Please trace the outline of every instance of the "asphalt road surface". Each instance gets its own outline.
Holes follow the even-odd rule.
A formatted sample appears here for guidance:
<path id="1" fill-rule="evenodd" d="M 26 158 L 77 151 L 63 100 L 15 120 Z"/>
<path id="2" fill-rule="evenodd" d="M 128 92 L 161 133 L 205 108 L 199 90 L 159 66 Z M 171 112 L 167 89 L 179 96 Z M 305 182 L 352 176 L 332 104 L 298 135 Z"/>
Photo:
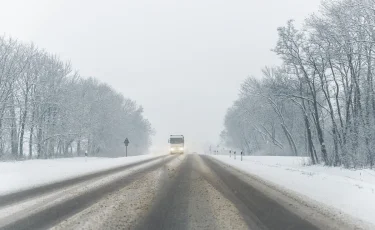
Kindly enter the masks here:
<path id="1" fill-rule="evenodd" d="M 188 155 L 164 156 L 95 174 L 7 196 L 0 197 L 0 229 L 129 229 L 271 229 L 293 229 L 297 230 L 324 229 L 353 229 L 357 227 L 327 214 L 312 204 L 284 193 L 259 179 L 236 170 L 208 156 Z"/>

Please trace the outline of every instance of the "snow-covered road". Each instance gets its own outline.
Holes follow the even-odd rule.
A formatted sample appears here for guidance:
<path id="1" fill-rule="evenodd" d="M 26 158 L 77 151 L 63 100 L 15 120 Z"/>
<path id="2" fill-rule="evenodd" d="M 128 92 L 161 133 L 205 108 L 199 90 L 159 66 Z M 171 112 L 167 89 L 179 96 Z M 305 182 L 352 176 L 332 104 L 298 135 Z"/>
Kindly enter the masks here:
<path id="1" fill-rule="evenodd" d="M 277 189 L 220 162 L 212 157 L 199 155 L 179 155 L 154 158 L 130 165 L 112 173 L 65 185 L 56 189 L 42 191 L 37 195 L 19 201 L 15 200 L 5 205 L 0 205 L 0 229 L 40 229 L 51 228 L 56 230 L 63 229 L 256 229 L 365 229 L 370 227 L 362 224 L 351 218 L 345 220 L 321 213 L 314 204 L 308 201 L 302 202 L 281 192 Z"/>

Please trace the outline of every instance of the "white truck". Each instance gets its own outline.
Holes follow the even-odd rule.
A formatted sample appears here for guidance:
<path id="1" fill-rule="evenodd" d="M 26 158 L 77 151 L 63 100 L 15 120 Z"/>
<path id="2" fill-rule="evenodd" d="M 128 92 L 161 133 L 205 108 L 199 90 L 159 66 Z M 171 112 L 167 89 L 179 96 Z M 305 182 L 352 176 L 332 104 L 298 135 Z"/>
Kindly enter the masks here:
<path id="1" fill-rule="evenodd" d="M 175 153 L 183 154 L 184 152 L 184 136 L 182 135 L 170 135 L 170 137 L 168 141 L 170 145 L 170 154 L 177 154 Z"/>

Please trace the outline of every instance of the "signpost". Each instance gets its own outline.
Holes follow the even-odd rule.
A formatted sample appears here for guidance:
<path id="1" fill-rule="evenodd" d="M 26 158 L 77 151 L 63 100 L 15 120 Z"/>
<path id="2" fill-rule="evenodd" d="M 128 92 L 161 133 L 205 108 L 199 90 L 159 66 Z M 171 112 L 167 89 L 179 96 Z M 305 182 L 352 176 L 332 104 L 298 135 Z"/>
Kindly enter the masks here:
<path id="1" fill-rule="evenodd" d="M 126 149 L 126 158 L 127 156 L 127 148 L 129 144 L 129 141 L 127 137 L 124 142 Z"/>

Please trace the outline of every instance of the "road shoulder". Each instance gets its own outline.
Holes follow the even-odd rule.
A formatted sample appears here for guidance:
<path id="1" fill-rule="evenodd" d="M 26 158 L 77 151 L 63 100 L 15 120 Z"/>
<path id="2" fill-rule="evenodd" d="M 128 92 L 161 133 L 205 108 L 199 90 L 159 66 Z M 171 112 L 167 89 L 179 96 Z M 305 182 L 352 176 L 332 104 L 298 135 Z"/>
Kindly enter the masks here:
<path id="1" fill-rule="evenodd" d="M 355 218 L 331 207 L 313 200 L 303 195 L 281 187 L 258 176 L 254 175 L 225 163 L 209 156 L 202 156 L 222 166 L 223 168 L 260 191 L 268 197 L 284 207 L 291 212 L 293 212 L 301 218 L 311 223 L 321 229 L 375 229 L 371 224 Z"/>

